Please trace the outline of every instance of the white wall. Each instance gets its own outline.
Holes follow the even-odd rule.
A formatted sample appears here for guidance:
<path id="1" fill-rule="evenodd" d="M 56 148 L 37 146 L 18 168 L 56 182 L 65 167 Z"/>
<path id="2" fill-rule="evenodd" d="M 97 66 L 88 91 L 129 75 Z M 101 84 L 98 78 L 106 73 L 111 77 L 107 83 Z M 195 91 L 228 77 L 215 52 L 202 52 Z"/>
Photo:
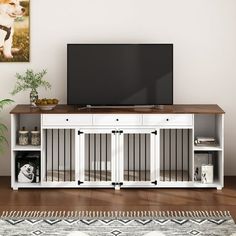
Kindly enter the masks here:
<path id="1" fill-rule="evenodd" d="M 48 72 L 47 78 L 53 85 L 51 92 L 40 91 L 41 96 L 58 97 L 62 103 L 66 103 L 66 44 L 74 42 L 98 42 L 150 43 L 169 42 L 174 43 L 174 103 L 217 103 L 226 111 L 225 168 L 227 175 L 234 175 L 236 166 L 236 147 L 235 143 L 236 137 L 236 111 L 234 102 L 236 97 L 236 9 L 236 0 L 230 0 L 115 0 L 31 0 L 31 63 L 0 63 L 0 98 L 10 97 L 9 92 L 13 88 L 15 81 L 14 76 L 16 72 L 22 73 L 28 68 L 38 69 L 47 68 Z M 0 175 L 10 175 L 10 158 L 9 147 L 5 154 L 0 157 Z M 13 97 L 16 103 L 28 103 L 29 99 L 26 92 Z M 9 125 L 9 108 L 4 110 L 3 121 Z"/>

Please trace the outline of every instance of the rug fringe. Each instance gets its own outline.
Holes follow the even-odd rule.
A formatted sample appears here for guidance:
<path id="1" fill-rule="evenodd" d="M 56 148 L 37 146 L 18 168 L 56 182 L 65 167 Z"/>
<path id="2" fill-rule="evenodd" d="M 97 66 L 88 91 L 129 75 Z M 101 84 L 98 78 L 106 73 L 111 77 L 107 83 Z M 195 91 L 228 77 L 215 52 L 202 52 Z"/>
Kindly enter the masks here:
<path id="1" fill-rule="evenodd" d="M 231 217 L 230 211 L 4 211 L 0 216 L 0 218 L 182 218 L 180 217 L 189 218 L 212 218 L 227 217 Z"/>

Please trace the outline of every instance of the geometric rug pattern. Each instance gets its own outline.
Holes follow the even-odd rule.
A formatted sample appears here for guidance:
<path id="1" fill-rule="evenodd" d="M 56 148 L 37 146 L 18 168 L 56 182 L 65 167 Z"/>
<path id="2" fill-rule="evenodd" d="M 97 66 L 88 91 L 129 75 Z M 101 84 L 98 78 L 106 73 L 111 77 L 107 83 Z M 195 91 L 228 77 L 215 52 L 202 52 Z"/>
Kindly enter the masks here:
<path id="1" fill-rule="evenodd" d="M 184 213 L 176 214 L 165 213 L 161 214 L 137 214 L 129 214 L 120 212 L 119 214 L 110 214 L 109 218 L 107 213 L 99 214 L 82 214 L 78 217 L 66 214 L 63 216 L 53 217 L 51 213 L 44 216 L 46 217 L 27 215 L 26 213 L 24 217 L 16 214 L 8 214 L 4 213 L 0 219 L 0 236 L 23 235 L 37 235 L 84 236 L 104 236 L 108 235 L 113 236 L 121 236 L 125 235 L 136 236 L 142 235 L 149 236 L 169 236 L 176 235 L 183 236 L 204 235 L 208 236 L 212 235 L 223 236 L 236 236 L 236 226 L 229 213 L 224 213 L 220 212 L 212 214 L 203 214 L 193 215 Z M 91 215 L 96 215 L 95 217 Z"/>

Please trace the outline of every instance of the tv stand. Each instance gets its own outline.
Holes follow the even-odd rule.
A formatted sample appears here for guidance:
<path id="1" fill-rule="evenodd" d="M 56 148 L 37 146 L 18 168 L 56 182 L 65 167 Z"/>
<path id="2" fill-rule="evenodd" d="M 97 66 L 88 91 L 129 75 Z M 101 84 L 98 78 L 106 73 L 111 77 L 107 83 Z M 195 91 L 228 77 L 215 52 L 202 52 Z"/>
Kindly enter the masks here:
<path id="1" fill-rule="evenodd" d="M 13 189 L 26 188 L 111 188 L 119 189 L 124 188 L 211 188 L 222 189 L 224 185 L 224 112 L 218 105 L 166 105 L 160 108 L 154 106 L 113 107 L 108 106 L 100 107 L 84 107 L 79 109 L 75 106 L 65 105 L 57 105 L 53 111 L 42 111 L 37 108 L 32 108 L 28 105 L 17 105 L 11 112 L 11 185 Z M 39 176 L 35 182 L 25 182 L 18 178 L 20 166 L 19 159 L 27 155 L 36 153 L 40 158 L 40 173 L 34 173 Z M 18 132 L 24 125 L 27 130 L 33 130 L 36 125 L 41 132 L 41 146 L 29 145 L 21 147 L 18 143 Z M 198 165 L 199 155 L 203 157 L 200 165 L 206 164 L 203 159 L 207 157 L 207 162 L 211 159 L 214 177 L 213 182 L 202 183 L 200 178 L 195 176 L 195 169 Z M 215 137 L 218 142 L 214 145 L 195 145 L 194 141 L 197 136 L 208 137 Z"/>

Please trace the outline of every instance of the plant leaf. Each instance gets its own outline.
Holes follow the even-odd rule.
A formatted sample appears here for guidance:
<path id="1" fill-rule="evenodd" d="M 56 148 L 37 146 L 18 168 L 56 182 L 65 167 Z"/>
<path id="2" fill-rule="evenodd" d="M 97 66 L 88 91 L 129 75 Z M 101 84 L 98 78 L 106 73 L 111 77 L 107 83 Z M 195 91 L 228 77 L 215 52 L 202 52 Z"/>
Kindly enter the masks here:
<path id="1" fill-rule="evenodd" d="M 8 130 L 6 125 L 5 125 L 1 123 L 0 124 L 0 134 L 2 134 Z"/>
<path id="2" fill-rule="evenodd" d="M 13 102 L 15 102 L 13 100 L 9 99 L 2 99 L 4 100 L 0 100 L 0 109 L 3 109 L 3 107 L 12 103 Z"/>
<path id="3" fill-rule="evenodd" d="M 4 135 L 7 130 L 7 126 L 1 123 L 0 124 L 0 153 L 3 153 L 4 148 L 4 144 L 7 143 L 8 145 L 8 142 L 5 136 L 6 135 Z M 5 105 L 8 105 L 12 103 L 13 102 L 14 102 L 13 100 L 9 99 L 2 99 L 4 100 L 0 100 L 0 110 L 2 110 Z"/>
<path id="4" fill-rule="evenodd" d="M 4 136 L 0 135 L 0 153 L 2 154 L 4 150 L 3 145 L 5 144 L 3 143 L 8 144 L 8 142 L 6 138 Z"/>
<path id="5" fill-rule="evenodd" d="M 47 81 L 42 78 L 47 74 L 47 70 L 42 70 L 41 72 L 35 73 L 34 73 L 32 69 L 26 69 L 28 70 L 24 73 L 26 74 L 21 75 L 18 73 L 16 74 L 16 78 L 17 80 L 14 88 L 11 94 L 14 95 L 21 91 L 24 91 L 28 89 L 35 90 L 37 91 L 37 88 L 42 87 L 46 88 L 45 89 L 49 88 L 49 89 L 51 88 L 51 84 Z"/>

